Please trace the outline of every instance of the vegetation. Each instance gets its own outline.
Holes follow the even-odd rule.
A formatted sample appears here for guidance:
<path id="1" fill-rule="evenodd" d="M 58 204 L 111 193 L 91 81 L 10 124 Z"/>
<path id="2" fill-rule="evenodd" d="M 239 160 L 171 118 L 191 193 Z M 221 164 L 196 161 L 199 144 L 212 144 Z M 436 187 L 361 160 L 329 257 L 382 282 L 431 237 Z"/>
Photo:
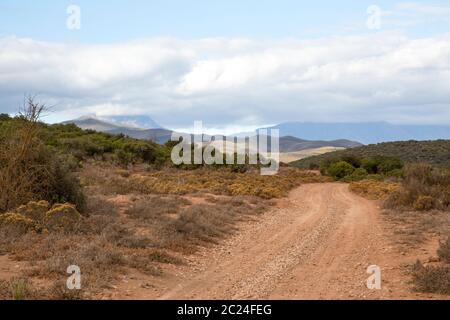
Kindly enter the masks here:
<path id="1" fill-rule="evenodd" d="M 337 157 L 329 158 L 325 159 L 317 166 L 323 175 L 328 175 L 338 181 L 350 182 L 355 181 L 360 181 L 365 179 L 376 180 L 380 181 L 387 177 L 395 177 L 400 178 L 403 173 L 403 162 L 396 158 L 382 156 L 366 157 L 360 157 L 352 155 L 344 155 Z"/>
<path id="2" fill-rule="evenodd" d="M 450 140 L 439 140 L 435 141 L 412 141 L 390 142 L 365 146 L 339 151 L 329 153 L 304 159 L 291 163 L 291 165 L 302 168 L 318 168 L 321 163 L 336 158 L 350 157 L 367 158 L 372 158 L 382 155 L 386 157 L 395 158 L 405 163 L 427 163 L 439 167 L 450 167 Z"/>
<path id="3" fill-rule="evenodd" d="M 203 168 L 195 170 L 178 170 L 174 168 L 167 168 L 163 170 L 142 171 L 137 167 L 124 176 L 122 171 L 117 172 L 113 167 L 105 166 L 101 168 L 91 164 L 86 164 L 82 178 L 82 182 L 88 190 L 94 190 L 91 192 L 99 192 L 105 195 L 134 193 L 184 195 L 192 193 L 209 193 L 218 195 L 237 196 L 254 196 L 266 199 L 279 198 L 285 196 L 289 191 L 303 183 L 308 183 L 329 181 L 329 179 L 313 173 L 292 168 L 282 168 L 276 176 L 261 176 L 259 170 L 254 168 L 243 173 L 235 173 L 226 168 Z"/>
<path id="4" fill-rule="evenodd" d="M 19 116 L 13 119 L 4 116 L 0 117 L 0 187 L 2 191 L 0 195 L 0 213 L 15 208 L 32 200 L 40 200 L 45 199 L 51 203 L 71 201 L 83 212 L 84 208 L 84 198 L 79 183 L 59 154 L 54 154 L 41 138 L 42 126 L 39 122 L 40 113 L 44 110 L 44 106 L 36 103 L 30 98 L 27 105 Z"/>
<path id="5" fill-rule="evenodd" d="M 75 299 L 96 297 L 126 270 L 134 269 L 152 276 L 161 275 L 163 264 L 183 264 L 185 254 L 192 254 L 200 247 L 215 243 L 235 231 L 236 222 L 249 219 L 264 212 L 271 203 L 269 199 L 282 197 L 301 183 L 328 181 L 326 177 L 294 168 L 282 167 L 278 176 L 260 176 L 259 165 L 172 165 L 169 160 L 173 142 L 161 146 L 148 141 L 137 140 L 121 135 L 111 135 L 80 129 L 73 125 L 49 125 L 39 122 L 39 116 L 46 108 L 30 99 L 21 115 L 14 118 L 4 115 L 0 116 L 0 231 L 0 252 L 19 262 L 25 262 L 19 277 L 0 282 L 0 299 Z M 70 291 L 65 286 L 65 270 L 72 264 L 78 265 L 84 274 L 82 291 Z M 51 285 L 42 286 L 35 283 L 36 277 Z"/>
<path id="6" fill-rule="evenodd" d="M 386 199 L 388 196 L 400 188 L 400 185 L 397 183 L 381 181 L 369 180 L 361 180 L 363 181 L 351 182 L 350 185 L 350 190 L 355 193 L 372 200 Z"/>
<path id="7" fill-rule="evenodd" d="M 419 261 L 414 265 L 413 270 L 414 283 L 417 291 L 442 294 L 450 294 L 450 236 L 446 242 L 442 242 L 438 251 L 439 260 L 440 263 L 433 265 L 427 265 L 425 266 Z"/>
<path id="8" fill-rule="evenodd" d="M 409 210 L 413 209 L 419 211 L 428 211 L 434 209 L 446 211 L 450 209 L 450 172 L 447 170 L 435 168 L 428 164 L 410 164 L 405 167 L 404 172 L 404 177 L 402 181 L 402 187 L 391 194 L 385 202 L 385 208 Z"/>

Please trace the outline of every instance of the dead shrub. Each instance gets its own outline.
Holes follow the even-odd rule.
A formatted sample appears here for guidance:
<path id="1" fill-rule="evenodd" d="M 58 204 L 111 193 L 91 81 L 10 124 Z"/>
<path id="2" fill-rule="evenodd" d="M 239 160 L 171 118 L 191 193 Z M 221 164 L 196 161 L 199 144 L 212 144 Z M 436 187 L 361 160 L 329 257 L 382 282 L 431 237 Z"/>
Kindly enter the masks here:
<path id="1" fill-rule="evenodd" d="M 423 292 L 443 294 L 450 294 L 450 265 L 430 266 L 423 266 L 419 260 L 414 266 L 412 271 L 415 287 L 417 291 Z"/>
<path id="2" fill-rule="evenodd" d="M 110 201 L 106 200 L 105 197 L 98 195 L 94 196 L 91 196 L 87 197 L 86 202 L 86 211 L 89 215 L 93 216 L 101 216 L 116 217 L 118 213 L 117 214 L 117 209 L 115 205 Z"/>
<path id="3" fill-rule="evenodd" d="M 231 232 L 233 229 L 231 225 L 231 222 L 235 213 L 218 206 L 194 205 L 182 211 L 178 219 L 174 220 L 172 225 L 178 233 L 179 232 L 188 235 L 190 239 L 208 242 L 214 242 L 214 238 L 219 237 Z"/>
<path id="4" fill-rule="evenodd" d="M 436 207 L 435 203 L 435 199 L 431 196 L 428 196 L 420 195 L 415 201 L 413 205 L 413 208 L 418 211 L 427 211 L 431 210 Z"/>
<path id="5" fill-rule="evenodd" d="M 191 203 L 185 199 L 180 197 L 168 196 L 165 197 L 161 196 L 147 196 L 140 199 L 133 203 L 132 207 L 125 211 L 130 217 L 144 220 L 149 221 L 160 218 L 164 215 L 172 214 L 176 214 L 180 209 L 183 206 L 189 205 Z"/>
<path id="6" fill-rule="evenodd" d="M 446 263 L 450 264 L 450 237 L 448 237 L 446 241 L 440 243 L 440 246 L 437 252 L 438 256 L 439 256 L 440 260 Z"/>
<path id="7" fill-rule="evenodd" d="M 171 255 L 164 251 L 155 249 L 157 250 L 153 250 L 148 254 L 148 258 L 152 261 L 167 264 L 181 264 L 184 262 L 179 258 L 172 255 Z"/>

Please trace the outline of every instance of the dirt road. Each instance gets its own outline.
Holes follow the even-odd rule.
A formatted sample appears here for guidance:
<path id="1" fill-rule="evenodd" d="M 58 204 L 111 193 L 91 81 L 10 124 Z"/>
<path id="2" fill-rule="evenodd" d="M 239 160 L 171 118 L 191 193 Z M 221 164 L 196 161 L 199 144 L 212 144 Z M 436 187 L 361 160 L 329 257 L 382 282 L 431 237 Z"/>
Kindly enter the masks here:
<path id="1" fill-rule="evenodd" d="M 256 222 L 244 223 L 237 234 L 214 248 L 205 248 L 193 258 L 187 270 L 177 271 L 156 283 L 152 290 L 127 290 L 133 294 L 129 298 L 167 299 L 368 299 L 403 299 L 428 298 L 411 292 L 408 277 L 402 264 L 415 262 L 411 258 L 405 257 L 393 246 L 385 232 L 376 203 L 362 198 L 349 192 L 347 184 L 327 183 L 304 185 L 293 191 L 287 199 L 282 200 L 277 208 L 268 212 Z M 371 264 L 381 267 L 382 277 L 382 290 L 369 290 L 366 285 L 368 276 L 367 269 Z M 135 283 L 142 280 L 135 277 Z"/>

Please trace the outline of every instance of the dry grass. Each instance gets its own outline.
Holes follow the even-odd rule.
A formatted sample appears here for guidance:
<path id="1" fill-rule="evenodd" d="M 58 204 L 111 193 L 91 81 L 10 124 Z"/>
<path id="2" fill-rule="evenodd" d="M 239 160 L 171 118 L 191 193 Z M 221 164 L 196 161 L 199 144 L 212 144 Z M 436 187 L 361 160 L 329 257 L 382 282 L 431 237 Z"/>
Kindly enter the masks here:
<path id="1" fill-rule="evenodd" d="M 444 238 L 449 231 L 450 233 L 450 217 L 448 212 L 438 211 L 433 211 L 425 213 L 418 211 L 383 210 L 383 218 L 388 222 L 396 237 L 398 244 L 407 247 L 416 247 L 421 245 L 427 239 L 436 237 L 439 238 Z"/>
<path id="2" fill-rule="evenodd" d="M 355 193 L 360 195 L 366 198 L 374 200 L 386 199 L 391 193 L 399 189 L 400 185 L 397 183 L 388 182 L 371 180 L 361 180 L 363 181 L 354 182 L 350 183 L 350 190 Z"/>
<path id="3" fill-rule="evenodd" d="M 153 276 L 161 275 L 164 264 L 184 264 L 183 255 L 195 253 L 199 247 L 216 243 L 236 230 L 236 223 L 266 211 L 269 202 L 258 197 L 240 196 L 236 197 L 222 196 L 209 196 L 210 203 L 206 199 L 200 204 L 194 204 L 185 197 L 177 195 L 159 195 L 135 194 L 126 196 L 127 202 L 119 205 L 114 195 L 107 196 L 100 194 L 91 193 L 87 198 L 88 216 L 82 216 L 73 212 L 74 208 L 69 205 L 49 207 L 45 202 L 35 203 L 22 207 L 19 211 L 27 216 L 20 216 L 41 228 L 23 229 L 19 232 L 11 233 L 11 227 L 0 227 L 0 252 L 8 253 L 13 259 L 29 262 L 29 267 L 23 273 L 23 279 L 43 279 L 51 285 L 26 294 L 26 299 L 67 299 L 90 298 L 115 282 L 119 274 L 123 274 L 127 269 L 132 268 Z M 66 268 L 73 264 L 81 267 L 83 283 L 81 292 L 76 292 L 65 289 L 62 279 L 67 279 Z M 54 217 L 55 210 L 59 213 L 60 220 L 47 220 Z M 69 223 L 70 228 L 65 227 L 63 223 Z M 203 197 L 198 193 L 197 198 Z"/>
<path id="4" fill-rule="evenodd" d="M 268 206 L 268 202 L 260 199 L 255 205 L 255 199 L 246 197 L 236 198 L 231 197 L 214 198 L 214 203 L 208 204 L 193 204 L 189 201 L 178 196 L 146 196 L 136 200 L 134 204 L 125 212 L 136 224 L 135 228 L 147 230 L 153 247 L 171 250 L 177 252 L 188 254 L 194 253 L 199 246 L 213 243 L 236 230 L 235 226 L 236 222 L 264 212 Z"/>
<path id="5" fill-rule="evenodd" d="M 279 198 L 285 196 L 289 191 L 303 183 L 323 182 L 330 179 L 308 171 L 293 168 L 281 167 L 278 176 L 261 176 L 259 170 L 254 169 L 244 173 L 234 173 L 228 168 L 205 168 L 194 170 L 182 170 L 167 168 L 160 171 L 148 171 L 136 169 L 130 173 L 129 177 L 125 178 L 109 168 L 101 169 L 96 166 L 87 165 L 82 176 L 82 183 L 104 194 L 128 194 L 132 193 L 149 194 L 167 194 L 182 195 L 201 192 L 220 195 L 237 196 L 243 195 L 248 196 L 255 196 L 266 199 Z"/>
<path id="6" fill-rule="evenodd" d="M 263 177 L 257 170 L 244 173 L 234 173 L 227 169 L 216 169 L 206 168 L 190 171 L 171 169 L 156 171 L 137 166 L 127 170 L 89 160 L 79 174 L 86 196 L 86 214 L 81 216 L 71 204 L 51 206 L 45 201 L 31 203 L 14 210 L 14 218 L 3 215 L 0 226 L 0 252 L 9 254 L 15 260 L 29 262 L 21 277 L 26 285 L 22 299 L 84 299 L 94 297 L 117 280 L 119 275 L 134 269 L 152 276 L 162 275 L 165 264 L 183 264 L 185 256 L 195 253 L 200 247 L 215 244 L 236 231 L 238 222 L 251 219 L 267 210 L 271 203 L 268 199 L 282 197 L 301 183 L 328 181 L 315 173 L 282 167 L 280 174 L 274 177 Z M 66 270 L 69 265 L 78 265 L 82 273 L 82 291 L 70 291 L 65 288 Z M 11 283 L 0 283 L 0 298 L 11 298 Z M 48 284 L 33 289 L 36 279 Z M 12 233 L 11 221 L 17 222 L 17 229 Z"/>

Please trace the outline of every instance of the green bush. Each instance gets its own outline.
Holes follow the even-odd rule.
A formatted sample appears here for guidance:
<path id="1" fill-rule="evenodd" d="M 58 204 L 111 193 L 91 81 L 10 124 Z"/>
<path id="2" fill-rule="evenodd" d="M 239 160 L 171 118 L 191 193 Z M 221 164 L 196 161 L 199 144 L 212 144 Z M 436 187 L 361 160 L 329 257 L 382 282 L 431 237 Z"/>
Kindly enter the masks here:
<path id="1" fill-rule="evenodd" d="M 382 175 L 378 174 L 369 174 L 367 177 L 368 180 L 381 181 L 385 180 L 384 179 Z"/>
<path id="2" fill-rule="evenodd" d="M 365 169 L 369 174 L 377 174 L 378 170 L 378 165 L 379 163 L 373 158 L 364 158 L 361 163 L 361 167 Z"/>
<path id="3" fill-rule="evenodd" d="M 362 161 L 362 159 L 361 158 L 354 155 L 346 155 L 341 157 L 341 160 L 346 162 L 350 164 L 354 167 L 357 168 L 361 167 Z"/>
<path id="4" fill-rule="evenodd" d="M 354 170 L 354 172 L 350 175 L 346 176 L 343 180 L 346 182 L 360 181 L 366 179 L 368 174 L 366 170 L 363 168 L 358 168 Z"/>
<path id="5" fill-rule="evenodd" d="M 404 166 L 402 161 L 400 159 L 387 157 L 383 157 L 378 159 L 378 164 L 377 171 L 380 173 L 386 174 L 395 170 L 401 170 Z"/>
<path id="6" fill-rule="evenodd" d="M 328 174 L 337 180 L 343 179 L 343 178 L 352 174 L 355 170 L 355 168 L 350 164 L 344 161 L 340 161 L 338 162 L 333 164 L 327 169 Z"/>
<path id="7" fill-rule="evenodd" d="M 387 172 L 385 175 L 389 177 L 400 178 L 404 177 L 403 176 L 403 169 L 394 169 L 394 170 Z"/>

